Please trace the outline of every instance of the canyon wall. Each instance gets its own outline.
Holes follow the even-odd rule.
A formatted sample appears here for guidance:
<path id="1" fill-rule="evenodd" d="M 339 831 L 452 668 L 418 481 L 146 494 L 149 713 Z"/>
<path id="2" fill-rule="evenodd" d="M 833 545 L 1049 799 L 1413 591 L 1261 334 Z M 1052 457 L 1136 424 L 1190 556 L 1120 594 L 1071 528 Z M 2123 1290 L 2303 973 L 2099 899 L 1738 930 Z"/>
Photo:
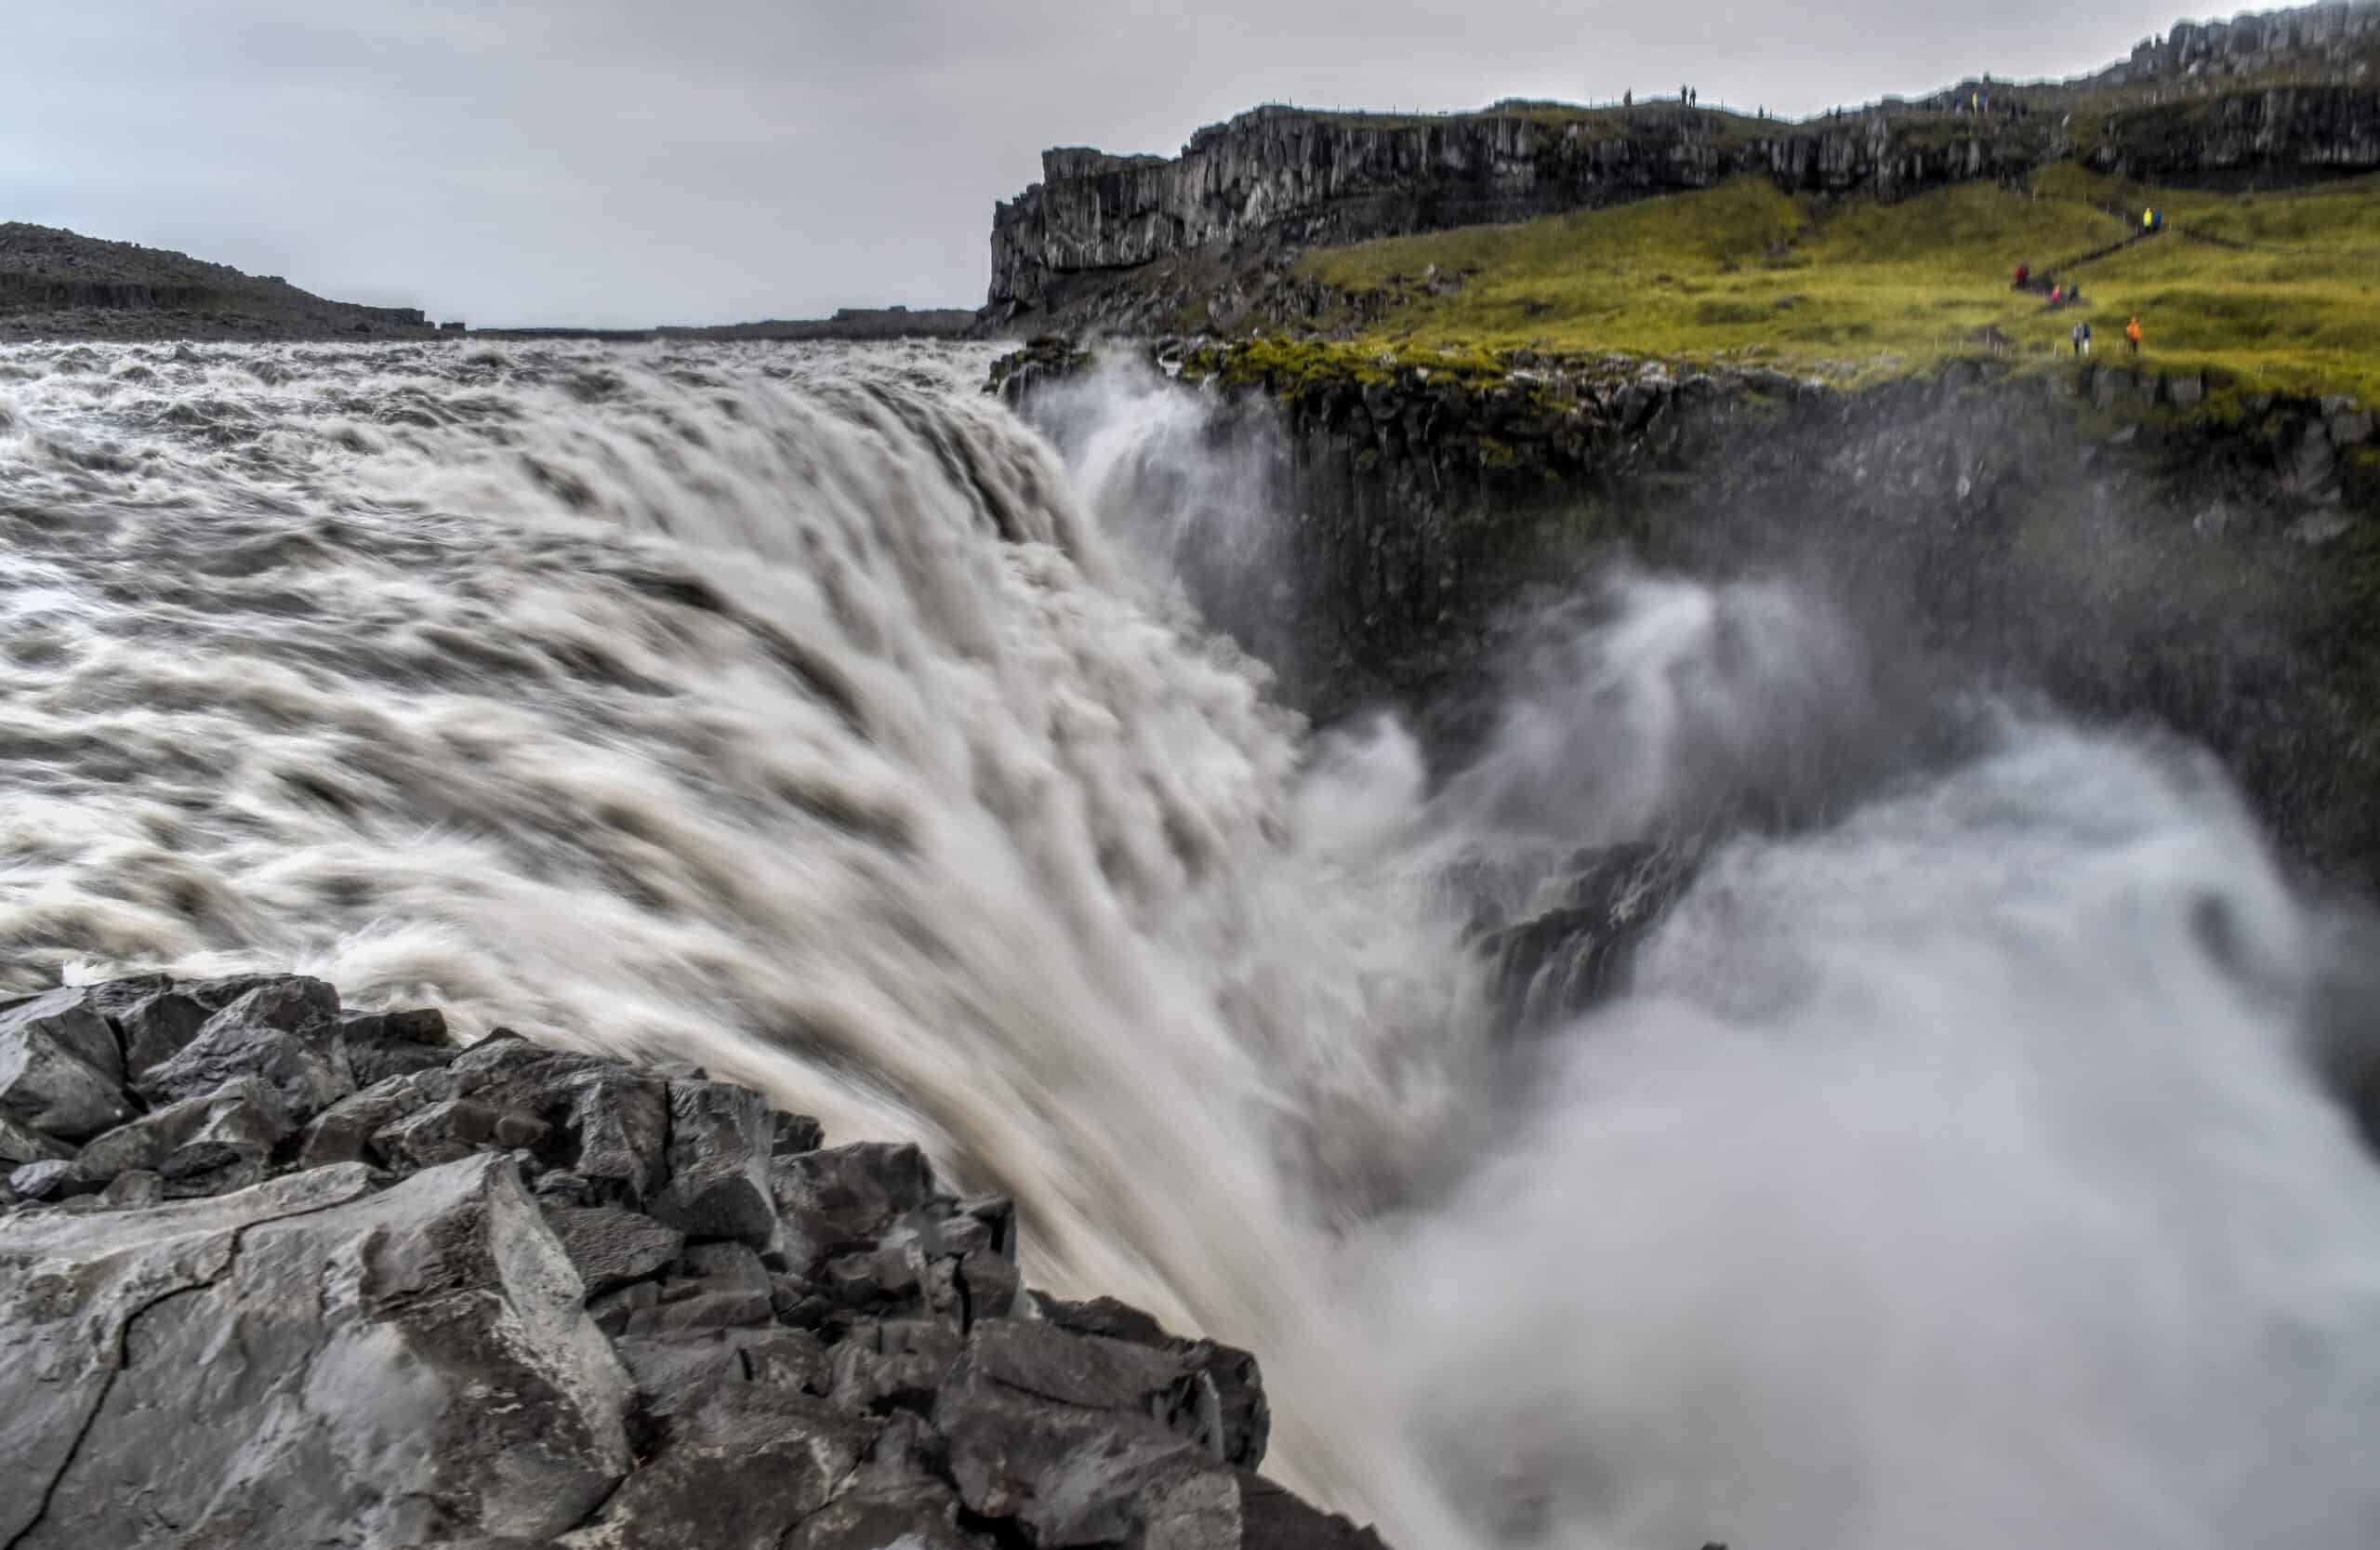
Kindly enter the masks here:
<path id="1" fill-rule="evenodd" d="M 1161 261 L 1229 254 L 1223 270 L 1188 288 L 1223 289 L 1229 274 L 1298 249 L 1485 222 L 1510 221 L 1709 187 L 1739 175 L 1767 176 L 1787 191 L 1897 198 L 1965 179 L 2019 179 L 2049 161 L 2073 155 L 2116 174 L 2155 179 L 2262 169 L 2283 179 L 2380 169 L 2380 89 L 2337 85 L 2175 97 L 2092 118 L 2083 103 L 1955 114 L 1881 108 L 1795 125 L 1662 103 L 1597 113 L 1521 104 L 1472 115 L 1406 119 L 1267 107 L 1198 131 L 1178 157 L 1117 156 L 1081 148 L 1045 152 L 1042 180 L 995 210 L 988 315 L 995 325 L 1064 306 L 1072 297 Z"/>

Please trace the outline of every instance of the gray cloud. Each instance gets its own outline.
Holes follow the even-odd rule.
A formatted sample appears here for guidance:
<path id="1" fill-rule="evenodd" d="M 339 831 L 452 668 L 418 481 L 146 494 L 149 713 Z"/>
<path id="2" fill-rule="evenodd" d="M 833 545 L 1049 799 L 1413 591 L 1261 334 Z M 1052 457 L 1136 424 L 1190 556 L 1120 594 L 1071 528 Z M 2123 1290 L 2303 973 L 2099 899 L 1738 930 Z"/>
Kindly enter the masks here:
<path id="1" fill-rule="evenodd" d="M 2069 74 L 2108 61 L 2171 21 L 2170 1 L 1914 7 L 1864 0 L 1808 12 L 1726 0 L 1674 7 L 1553 0 L 1210 0 L 1196 8 L 1150 0 L 15 0 L 0 77 L 0 215 L 185 250 L 349 299 L 413 304 L 482 323 L 643 324 L 812 314 L 852 303 L 969 304 L 982 299 L 990 205 L 1034 179 L 1044 145 L 1171 152 L 1197 127 L 1263 99 L 1331 106 L 1465 108 L 1514 94 L 1593 100 L 1694 82 L 1706 99 L 1798 114 L 1888 92 L 1919 92 L 1980 69 L 2016 77 Z"/>

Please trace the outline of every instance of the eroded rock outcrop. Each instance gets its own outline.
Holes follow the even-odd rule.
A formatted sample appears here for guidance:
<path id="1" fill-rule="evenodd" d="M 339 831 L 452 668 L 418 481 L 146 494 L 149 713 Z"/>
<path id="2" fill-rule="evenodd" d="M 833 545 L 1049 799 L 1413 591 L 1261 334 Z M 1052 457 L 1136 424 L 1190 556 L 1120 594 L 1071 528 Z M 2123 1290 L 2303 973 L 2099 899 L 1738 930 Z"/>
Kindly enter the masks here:
<path id="1" fill-rule="evenodd" d="M 1146 265 L 1166 257 L 1251 245 L 1299 247 L 1586 208 L 1710 186 L 1747 172 L 1771 176 L 1789 188 L 1897 194 L 1944 181 L 2021 171 L 2040 158 L 2046 130 L 2037 126 L 1980 123 L 1956 137 L 1908 137 L 1882 113 L 1791 126 L 1665 105 L 1606 117 L 1554 117 L 1524 108 L 1440 118 L 1405 119 L 1265 107 L 1197 132 L 1178 157 L 1117 156 L 1078 148 L 1045 152 L 1042 180 L 995 211 L 989 301 L 995 320 L 1063 300 L 1075 278 Z"/>
<path id="2" fill-rule="evenodd" d="M 56 991 L 0 1007 L 0 1144 L 9 1164 L 0 1207 L 0 1544 L 186 1547 L 316 1543 L 563 1550 L 867 1550 L 871 1547 L 1378 1547 L 1379 1540 L 1261 1479 L 1269 1417 L 1253 1358 L 1211 1341 L 1175 1338 L 1121 1304 L 1063 1304 L 1026 1292 L 1016 1270 L 1018 1222 L 1005 1197 L 954 1197 L 914 1146 L 825 1145 L 814 1121 L 772 1112 L 760 1095 L 685 1068 L 659 1073 L 498 1033 L 467 1050 L 450 1043 L 435 1013 L 350 1013 L 322 982 L 291 977 L 177 984 L 154 977 Z"/>

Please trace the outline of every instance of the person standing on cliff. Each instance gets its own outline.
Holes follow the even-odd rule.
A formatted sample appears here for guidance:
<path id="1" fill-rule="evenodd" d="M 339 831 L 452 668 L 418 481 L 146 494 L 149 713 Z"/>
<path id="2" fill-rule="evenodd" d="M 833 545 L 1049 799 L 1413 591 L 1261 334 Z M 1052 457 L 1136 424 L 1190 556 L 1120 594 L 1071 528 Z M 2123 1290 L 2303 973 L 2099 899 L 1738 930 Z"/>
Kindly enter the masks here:
<path id="1" fill-rule="evenodd" d="M 2140 352 L 2143 339 L 2143 331 L 2139 318 L 2135 315 L 2131 318 L 2125 330 L 2130 353 L 2136 355 Z"/>

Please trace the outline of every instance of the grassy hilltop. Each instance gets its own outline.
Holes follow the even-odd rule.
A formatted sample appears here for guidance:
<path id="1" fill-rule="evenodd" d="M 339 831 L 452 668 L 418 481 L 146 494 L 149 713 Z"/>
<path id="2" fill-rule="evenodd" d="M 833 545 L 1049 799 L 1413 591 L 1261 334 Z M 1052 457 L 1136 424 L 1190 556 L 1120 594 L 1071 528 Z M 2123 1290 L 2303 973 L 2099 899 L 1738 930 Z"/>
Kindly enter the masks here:
<path id="1" fill-rule="evenodd" d="M 1947 358 L 1990 351 L 2048 363 L 2061 355 L 2078 317 L 2093 322 L 2099 359 L 2122 351 L 2125 320 L 2142 317 L 2149 359 L 2162 369 L 2207 368 L 2211 381 L 2238 391 L 2341 393 L 2380 400 L 2380 178 L 2355 179 L 2293 192 L 2227 194 L 2135 187 L 2066 164 L 2043 170 L 2028 189 L 1970 182 L 1898 203 L 1797 199 L 1753 177 L 1711 190 L 1512 225 L 1474 227 L 1307 253 L 1298 272 L 1342 295 L 1355 354 L 1519 351 L 1756 362 L 1862 382 L 1924 370 Z M 2083 286 L 2083 306 L 2050 311 L 2043 297 L 2011 286 L 2018 262 Z M 2165 213 L 2165 231 L 2139 240 L 2139 210 L 2153 204 Z"/>

